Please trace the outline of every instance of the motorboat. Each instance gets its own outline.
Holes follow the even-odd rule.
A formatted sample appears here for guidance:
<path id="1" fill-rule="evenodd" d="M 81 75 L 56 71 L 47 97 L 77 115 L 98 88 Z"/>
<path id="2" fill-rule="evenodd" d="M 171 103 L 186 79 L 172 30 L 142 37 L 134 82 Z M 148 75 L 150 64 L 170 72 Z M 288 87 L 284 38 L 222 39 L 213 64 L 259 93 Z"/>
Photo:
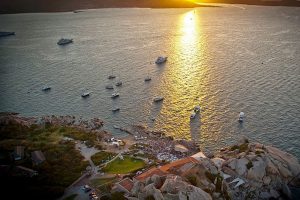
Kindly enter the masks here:
<path id="1" fill-rule="evenodd" d="M 121 86 L 122 85 L 122 81 L 118 81 L 115 85 L 117 86 Z"/>
<path id="2" fill-rule="evenodd" d="M 145 82 L 150 81 L 151 81 L 151 77 L 149 76 L 147 76 L 144 80 Z"/>
<path id="3" fill-rule="evenodd" d="M 240 112 L 238 120 L 239 122 L 243 122 L 244 118 L 244 114 L 245 116 L 244 112 Z"/>
<path id="4" fill-rule="evenodd" d="M 0 32 L 0 37 L 10 36 L 11 35 L 15 35 L 15 32 Z"/>
<path id="5" fill-rule="evenodd" d="M 59 45 L 65 45 L 73 42 L 73 39 L 70 39 L 62 38 L 56 43 Z"/>
<path id="6" fill-rule="evenodd" d="M 111 96 L 111 98 L 115 98 L 119 97 L 119 93 L 113 93 Z"/>
<path id="7" fill-rule="evenodd" d="M 114 112 L 116 112 L 120 110 L 120 108 L 118 107 L 116 107 L 111 110 Z"/>
<path id="8" fill-rule="evenodd" d="M 73 13 L 85 12 L 83 10 L 74 10 Z"/>
<path id="9" fill-rule="evenodd" d="M 86 98 L 86 97 L 90 96 L 90 92 L 85 92 L 83 93 L 82 93 L 81 97 Z"/>
<path id="10" fill-rule="evenodd" d="M 155 102 L 159 102 L 164 100 L 164 97 L 158 96 L 160 97 L 156 97 L 152 100 Z"/>
<path id="11" fill-rule="evenodd" d="M 159 56 L 155 62 L 157 64 L 161 64 L 166 62 L 167 61 L 167 57 L 165 57 Z"/>
<path id="12" fill-rule="evenodd" d="M 113 79 L 117 77 L 113 74 L 113 68 L 112 71 L 111 75 L 108 76 L 108 79 Z"/>
<path id="13" fill-rule="evenodd" d="M 196 117 L 196 113 L 193 111 L 190 116 L 191 119 L 194 119 Z"/>
<path id="14" fill-rule="evenodd" d="M 108 79 L 112 79 L 116 78 L 116 76 L 112 74 L 108 76 Z"/>
<path id="15" fill-rule="evenodd" d="M 200 108 L 201 109 L 199 105 L 198 105 L 194 107 L 194 112 L 196 113 L 200 112 Z"/>
<path id="16" fill-rule="evenodd" d="M 109 89 L 114 89 L 113 85 L 106 85 L 106 87 L 104 88 Z"/>
<path id="17" fill-rule="evenodd" d="M 47 91 L 51 90 L 51 87 L 49 86 L 44 86 L 42 89 L 42 91 Z"/>
<path id="18" fill-rule="evenodd" d="M 121 127 L 117 125 L 113 125 L 113 128 L 118 129 L 122 128 Z"/>

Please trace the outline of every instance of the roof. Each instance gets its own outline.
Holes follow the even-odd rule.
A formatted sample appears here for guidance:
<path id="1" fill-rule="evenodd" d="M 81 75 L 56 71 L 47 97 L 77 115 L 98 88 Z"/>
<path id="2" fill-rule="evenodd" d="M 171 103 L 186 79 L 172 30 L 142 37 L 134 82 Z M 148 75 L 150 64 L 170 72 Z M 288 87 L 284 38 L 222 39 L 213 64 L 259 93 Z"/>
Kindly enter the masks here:
<path id="1" fill-rule="evenodd" d="M 178 169 L 182 166 L 188 163 L 198 163 L 198 162 L 195 158 L 191 157 L 186 157 L 188 158 L 184 158 L 173 162 L 160 167 L 159 169 L 164 172 L 167 173 L 170 169 L 174 170 L 172 169 Z"/>
<path id="2" fill-rule="evenodd" d="M 131 179 L 127 178 L 126 178 L 121 181 L 117 183 L 122 186 L 124 188 L 129 192 L 130 192 L 133 186 L 133 181 Z"/>
<path id="3" fill-rule="evenodd" d="M 35 164 L 39 164 L 46 160 L 44 154 L 40 151 L 35 151 L 31 153 L 31 156 L 34 163 L 35 161 Z"/>
<path id="4" fill-rule="evenodd" d="M 145 172 L 141 174 L 134 177 L 136 180 L 143 181 L 147 178 L 150 177 L 155 174 L 159 176 L 163 176 L 167 174 L 159 169 L 160 168 L 153 167 L 151 168 Z"/>
<path id="5" fill-rule="evenodd" d="M 191 156 L 192 157 L 199 161 L 200 161 L 204 158 L 207 158 L 203 152 L 199 152 Z"/>

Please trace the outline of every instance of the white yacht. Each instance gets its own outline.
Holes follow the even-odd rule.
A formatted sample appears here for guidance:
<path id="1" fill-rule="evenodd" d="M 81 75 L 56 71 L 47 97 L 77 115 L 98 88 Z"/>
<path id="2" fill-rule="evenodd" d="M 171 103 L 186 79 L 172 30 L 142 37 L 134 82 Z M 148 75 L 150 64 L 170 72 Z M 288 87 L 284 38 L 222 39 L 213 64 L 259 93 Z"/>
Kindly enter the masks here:
<path id="1" fill-rule="evenodd" d="M 155 102 L 159 102 L 164 100 L 164 97 L 159 96 L 157 97 L 156 97 L 152 100 Z"/>
<path id="2" fill-rule="evenodd" d="M 166 62 L 167 61 L 167 57 L 165 57 L 159 56 L 155 62 L 157 64 L 161 64 Z"/>
<path id="3" fill-rule="evenodd" d="M 65 45 L 73 42 L 73 39 L 70 39 L 62 38 L 56 43 L 59 45 Z"/>
<path id="4" fill-rule="evenodd" d="M 49 86 L 44 86 L 42 89 L 42 91 L 47 91 L 51 90 L 51 87 Z"/>
<path id="5" fill-rule="evenodd" d="M 119 93 L 113 93 L 111 96 L 111 98 L 115 98 L 119 97 Z"/>
<path id="6" fill-rule="evenodd" d="M 83 93 L 82 93 L 81 97 L 85 98 L 86 97 L 90 96 L 90 92 L 85 92 Z"/>
<path id="7" fill-rule="evenodd" d="M 244 112 L 240 112 L 238 120 L 239 122 L 243 122 L 244 118 L 244 114 L 245 116 Z"/>
<path id="8" fill-rule="evenodd" d="M 115 107 L 111 110 L 114 112 L 116 112 L 120 110 L 120 108 L 119 107 Z"/>
<path id="9" fill-rule="evenodd" d="M 114 89 L 113 85 L 106 85 L 106 87 L 104 88 L 109 89 Z"/>

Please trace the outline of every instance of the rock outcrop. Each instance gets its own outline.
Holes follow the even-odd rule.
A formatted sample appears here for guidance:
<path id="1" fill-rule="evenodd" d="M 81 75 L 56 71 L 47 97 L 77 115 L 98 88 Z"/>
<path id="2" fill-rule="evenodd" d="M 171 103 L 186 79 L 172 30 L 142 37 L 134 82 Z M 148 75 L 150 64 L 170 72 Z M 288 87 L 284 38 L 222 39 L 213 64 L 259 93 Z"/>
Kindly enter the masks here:
<path id="1" fill-rule="evenodd" d="M 156 200 L 206 200 L 217 199 L 215 200 L 228 199 L 240 200 L 247 199 L 279 199 L 294 198 L 288 185 L 300 186 L 300 165 L 297 159 L 293 156 L 276 148 L 257 143 L 249 143 L 248 138 L 243 138 L 239 143 L 228 148 L 224 148 L 210 159 L 204 156 L 200 157 L 195 161 L 177 167 L 173 166 L 175 170 L 169 170 L 169 175 L 162 177 L 155 175 L 147 178 L 143 181 L 136 181 L 129 195 L 127 196 L 143 200 L 150 197 Z"/>

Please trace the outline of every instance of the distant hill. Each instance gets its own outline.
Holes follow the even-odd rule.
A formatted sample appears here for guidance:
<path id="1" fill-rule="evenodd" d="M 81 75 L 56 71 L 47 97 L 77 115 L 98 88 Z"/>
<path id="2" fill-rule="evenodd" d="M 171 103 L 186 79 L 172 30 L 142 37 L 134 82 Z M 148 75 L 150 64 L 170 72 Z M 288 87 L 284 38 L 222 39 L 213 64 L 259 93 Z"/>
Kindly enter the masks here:
<path id="1" fill-rule="evenodd" d="M 145 8 L 186 8 L 197 7 L 210 6 L 208 5 L 200 5 L 186 0 L 0 0 L 0 13 L 12 13 L 35 12 L 54 12 L 71 11 L 81 9 L 108 8 L 136 7 Z M 300 0 L 199 0 L 200 2 L 205 3 L 227 3 L 244 4 L 267 5 L 273 5 L 296 6 L 300 6 Z"/>
<path id="2" fill-rule="evenodd" d="M 106 8 L 131 7 L 139 7 L 144 8 L 142 7 L 157 8 L 187 8 L 200 6 L 189 1 L 181 0 L 0 0 L 0 13 L 10 13 L 33 12 L 49 12 L 70 11 L 80 9 Z"/>
<path id="3" fill-rule="evenodd" d="M 256 5 L 261 5 L 278 6 L 300 6 L 300 0 L 199 0 L 199 2 L 206 3 L 217 3 L 234 4 L 239 4 Z"/>

